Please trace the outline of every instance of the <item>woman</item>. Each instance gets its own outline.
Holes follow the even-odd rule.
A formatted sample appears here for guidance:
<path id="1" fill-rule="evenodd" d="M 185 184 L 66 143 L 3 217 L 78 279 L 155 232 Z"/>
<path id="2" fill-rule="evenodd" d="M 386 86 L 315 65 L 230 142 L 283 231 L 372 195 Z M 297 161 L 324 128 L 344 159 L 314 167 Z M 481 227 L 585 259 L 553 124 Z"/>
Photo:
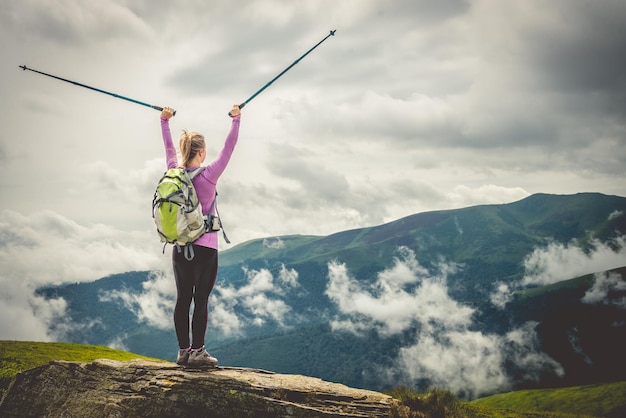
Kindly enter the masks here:
<path id="1" fill-rule="evenodd" d="M 208 299 L 216 281 L 218 266 L 218 241 L 217 232 L 207 232 L 192 244 L 195 255 L 192 260 L 187 260 L 183 253 L 174 248 L 172 253 L 173 267 L 177 290 L 177 299 L 174 311 L 174 321 L 179 347 L 177 363 L 182 365 L 197 366 L 215 366 L 218 361 L 205 350 L 204 341 L 208 318 Z M 212 208 L 215 216 L 215 206 L 211 204 L 216 195 L 216 183 L 228 164 L 237 142 L 241 115 L 239 105 L 234 105 L 230 113 L 232 119 L 231 126 L 223 147 L 216 159 L 206 166 L 202 172 L 194 178 L 193 183 L 205 216 Z M 180 151 L 182 159 L 180 166 L 190 170 L 201 166 L 206 157 L 206 147 L 204 138 L 200 133 L 183 131 L 180 140 Z M 173 144 L 168 120 L 173 116 L 173 108 L 165 107 L 161 114 L 161 129 L 166 152 L 166 160 L 168 169 L 179 166 L 175 148 Z M 189 314 L 192 299 L 194 307 L 191 323 L 191 340 L 190 337 Z"/>

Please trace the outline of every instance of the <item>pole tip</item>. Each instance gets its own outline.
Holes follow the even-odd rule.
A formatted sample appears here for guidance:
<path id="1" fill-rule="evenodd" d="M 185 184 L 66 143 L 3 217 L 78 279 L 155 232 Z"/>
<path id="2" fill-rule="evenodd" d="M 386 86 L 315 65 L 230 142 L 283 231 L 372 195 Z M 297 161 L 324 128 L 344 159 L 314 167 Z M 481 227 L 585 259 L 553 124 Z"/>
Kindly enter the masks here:
<path id="1" fill-rule="evenodd" d="M 330 35 L 334 36 L 336 31 L 337 30 L 331 30 L 330 33 Z"/>
<path id="2" fill-rule="evenodd" d="M 22 65 L 18 67 L 21 68 L 25 71 L 27 68 L 25 65 Z"/>

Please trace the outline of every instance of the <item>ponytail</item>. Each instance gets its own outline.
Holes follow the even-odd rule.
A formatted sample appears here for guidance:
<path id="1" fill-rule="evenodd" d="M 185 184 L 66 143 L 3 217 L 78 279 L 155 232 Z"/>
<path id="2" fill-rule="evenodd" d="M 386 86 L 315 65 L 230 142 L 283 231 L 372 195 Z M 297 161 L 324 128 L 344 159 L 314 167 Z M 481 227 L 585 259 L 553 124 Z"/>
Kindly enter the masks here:
<path id="1" fill-rule="evenodd" d="M 197 132 L 190 132 L 183 130 L 180 139 L 180 149 L 182 160 L 182 166 L 187 167 L 193 159 L 199 152 L 205 148 L 205 140 L 203 135 Z"/>

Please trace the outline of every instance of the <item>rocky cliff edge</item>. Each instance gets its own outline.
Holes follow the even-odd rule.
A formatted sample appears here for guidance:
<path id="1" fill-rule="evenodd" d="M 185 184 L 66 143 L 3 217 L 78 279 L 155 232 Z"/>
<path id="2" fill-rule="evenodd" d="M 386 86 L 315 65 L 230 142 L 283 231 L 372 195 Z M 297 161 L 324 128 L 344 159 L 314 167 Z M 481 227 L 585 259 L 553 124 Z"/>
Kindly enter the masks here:
<path id="1" fill-rule="evenodd" d="M 206 370 L 187 369 L 172 363 L 135 360 L 124 362 L 109 360 L 97 360 L 90 363 L 56 361 L 18 374 L 11 384 L 0 404 L 0 416 L 8 418 L 17 417 L 91 417 L 106 418 L 191 417 L 387 417 L 397 401 L 381 393 L 357 389 L 304 376 L 278 374 L 261 370 L 223 367 Z"/>

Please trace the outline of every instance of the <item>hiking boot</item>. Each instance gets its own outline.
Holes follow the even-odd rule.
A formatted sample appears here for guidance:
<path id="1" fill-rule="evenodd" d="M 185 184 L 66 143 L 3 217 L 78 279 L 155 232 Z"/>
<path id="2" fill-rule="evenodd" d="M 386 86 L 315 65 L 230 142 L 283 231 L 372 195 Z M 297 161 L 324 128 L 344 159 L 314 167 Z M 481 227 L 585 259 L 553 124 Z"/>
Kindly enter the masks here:
<path id="1" fill-rule="evenodd" d="M 190 355 L 191 349 L 191 347 L 184 349 L 179 349 L 176 362 L 179 365 L 186 365 L 188 361 Z"/>
<path id="2" fill-rule="evenodd" d="M 214 367 L 218 364 L 218 360 L 210 355 L 206 350 L 203 345 L 200 349 L 192 349 L 190 353 L 188 358 L 187 365 L 193 367 Z"/>

